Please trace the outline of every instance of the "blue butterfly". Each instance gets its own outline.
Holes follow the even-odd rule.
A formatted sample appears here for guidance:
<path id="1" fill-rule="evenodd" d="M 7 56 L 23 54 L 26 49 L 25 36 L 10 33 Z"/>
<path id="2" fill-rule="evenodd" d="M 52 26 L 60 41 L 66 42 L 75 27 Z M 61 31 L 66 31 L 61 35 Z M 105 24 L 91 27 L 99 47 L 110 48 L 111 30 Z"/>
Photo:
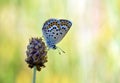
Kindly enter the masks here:
<path id="1" fill-rule="evenodd" d="M 44 40 L 45 38 L 48 48 L 56 49 L 56 47 L 57 49 L 56 44 L 60 42 L 69 30 L 72 25 L 72 24 L 69 20 L 63 19 L 48 19 L 44 24 L 42 29 Z"/>

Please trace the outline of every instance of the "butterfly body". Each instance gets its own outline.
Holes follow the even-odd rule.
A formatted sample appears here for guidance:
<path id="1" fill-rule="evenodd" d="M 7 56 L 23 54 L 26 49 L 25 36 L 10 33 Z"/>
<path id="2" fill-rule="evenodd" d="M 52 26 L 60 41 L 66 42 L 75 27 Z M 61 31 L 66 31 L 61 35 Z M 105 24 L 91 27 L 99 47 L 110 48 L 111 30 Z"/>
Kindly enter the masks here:
<path id="1" fill-rule="evenodd" d="M 57 42 L 58 43 L 61 41 L 69 30 L 72 25 L 72 24 L 69 20 L 61 19 L 48 19 L 44 24 L 42 29 L 43 35 L 46 41 L 48 47 L 54 49 L 58 48 L 56 46 Z"/>

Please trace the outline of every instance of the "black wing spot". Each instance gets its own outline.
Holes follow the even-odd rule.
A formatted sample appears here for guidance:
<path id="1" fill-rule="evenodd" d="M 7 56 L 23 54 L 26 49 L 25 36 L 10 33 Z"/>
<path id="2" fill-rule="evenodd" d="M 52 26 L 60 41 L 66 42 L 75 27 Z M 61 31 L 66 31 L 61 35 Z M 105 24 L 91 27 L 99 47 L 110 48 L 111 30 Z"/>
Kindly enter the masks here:
<path id="1" fill-rule="evenodd" d="M 62 32 L 59 33 L 62 35 Z"/>
<path id="2" fill-rule="evenodd" d="M 62 29 L 66 31 L 66 28 L 62 27 Z"/>
<path id="3" fill-rule="evenodd" d="M 55 32 L 52 32 L 52 34 L 55 34 Z"/>
<path id="4" fill-rule="evenodd" d="M 63 26 L 62 29 L 65 29 Z"/>
<path id="5" fill-rule="evenodd" d="M 56 39 L 56 37 L 53 38 Z"/>
<path id="6" fill-rule="evenodd" d="M 56 29 L 56 27 L 53 27 L 53 29 Z"/>
<path id="7" fill-rule="evenodd" d="M 58 35 L 58 33 L 55 34 Z"/>
<path id="8" fill-rule="evenodd" d="M 51 32 L 53 29 L 52 27 Z"/>
<path id="9" fill-rule="evenodd" d="M 49 30 L 47 31 L 49 32 L 53 31 L 51 30 L 53 29 Z"/>
<path id="10" fill-rule="evenodd" d="M 59 31 L 59 29 L 56 29 L 56 31 Z"/>
<path id="11" fill-rule="evenodd" d="M 52 37 L 54 36 L 52 35 L 51 35 Z"/>

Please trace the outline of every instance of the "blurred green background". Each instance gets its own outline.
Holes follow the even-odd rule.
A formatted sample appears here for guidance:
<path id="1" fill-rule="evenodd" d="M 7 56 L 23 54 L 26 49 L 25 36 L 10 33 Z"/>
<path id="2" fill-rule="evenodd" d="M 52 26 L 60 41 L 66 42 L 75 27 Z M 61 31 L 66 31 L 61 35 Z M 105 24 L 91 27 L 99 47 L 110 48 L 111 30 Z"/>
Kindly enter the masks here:
<path id="1" fill-rule="evenodd" d="M 67 53 L 60 55 L 57 50 L 50 50 L 48 54 L 48 61 L 45 68 L 44 68 L 39 72 L 37 72 L 37 76 L 36 83 L 120 83 L 120 0 L 0 0 L 0 83 L 32 83 L 32 70 L 30 69 L 25 61 L 26 56 L 25 51 L 26 51 L 26 47 L 31 37 L 42 37 L 42 28 L 43 24 L 47 19 L 52 18 L 62 18 L 66 19 L 71 20 L 73 24 L 70 30 L 65 37 L 57 46 L 63 49 Z"/>

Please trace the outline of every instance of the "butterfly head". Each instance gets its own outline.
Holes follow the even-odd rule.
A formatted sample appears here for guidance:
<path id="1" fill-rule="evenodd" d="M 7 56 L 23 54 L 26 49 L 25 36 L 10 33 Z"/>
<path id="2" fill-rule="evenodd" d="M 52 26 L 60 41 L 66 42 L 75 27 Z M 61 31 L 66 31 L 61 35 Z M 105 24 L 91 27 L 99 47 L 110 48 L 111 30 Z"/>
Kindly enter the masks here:
<path id="1" fill-rule="evenodd" d="M 53 44 L 52 49 L 57 49 L 57 47 L 58 46 L 54 45 Z"/>
<path id="2" fill-rule="evenodd" d="M 47 43 L 48 48 L 57 49 L 57 46 L 52 42 L 50 41 L 45 42 Z"/>

